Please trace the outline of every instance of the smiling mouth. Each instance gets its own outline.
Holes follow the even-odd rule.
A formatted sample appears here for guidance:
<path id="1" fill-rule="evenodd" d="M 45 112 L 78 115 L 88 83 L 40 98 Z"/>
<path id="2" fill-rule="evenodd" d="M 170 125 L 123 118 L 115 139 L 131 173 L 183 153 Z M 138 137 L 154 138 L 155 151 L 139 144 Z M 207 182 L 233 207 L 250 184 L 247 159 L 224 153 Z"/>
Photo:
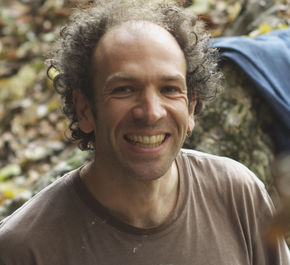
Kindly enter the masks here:
<path id="1" fill-rule="evenodd" d="M 167 134 L 162 134 L 150 136 L 132 135 L 127 134 L 124 138 L 133 145 L 143 148 L 152 148 L 156 147 L 160 145 L 164 142 L 166 135 Z"/>

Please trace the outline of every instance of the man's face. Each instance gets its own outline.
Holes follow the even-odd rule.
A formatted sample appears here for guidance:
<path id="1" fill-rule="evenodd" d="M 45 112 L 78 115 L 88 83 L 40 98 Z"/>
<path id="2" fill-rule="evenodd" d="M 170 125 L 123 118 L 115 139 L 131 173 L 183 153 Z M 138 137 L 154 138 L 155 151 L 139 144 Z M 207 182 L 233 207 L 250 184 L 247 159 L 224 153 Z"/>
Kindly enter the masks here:
<path id="1" fill-rule="evenodd" d="M 188 128 L 188 121 L 193 126 L 193 115 L 189 115 L 186 82 L 186 62 L 183 53 L 174 38 L 165 30 L 157 26 L 142 29 L 138 33 L 128 30 L 127 26 L 121 26 L 110 31 L 102 38 L 96 50 L 94 58 L 97 71 L 95 81 L 95 100 L 96 104 L 94 126 L 96 139 L 95 150 L 95 161 L 109 172 L 141 180 L 152 180 L 163 176 L 170 168 L 182 145 Z"/>

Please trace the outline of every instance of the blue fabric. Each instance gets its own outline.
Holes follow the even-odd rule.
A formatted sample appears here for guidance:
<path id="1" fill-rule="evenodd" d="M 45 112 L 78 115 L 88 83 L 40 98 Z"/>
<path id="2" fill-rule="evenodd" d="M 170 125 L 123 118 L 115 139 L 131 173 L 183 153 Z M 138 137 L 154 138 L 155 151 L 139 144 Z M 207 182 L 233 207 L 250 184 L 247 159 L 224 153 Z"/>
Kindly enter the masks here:
<path id="1" fill-rule="evenodd" d="M 228 58 L 233 61 L 242 68 L 254 84 L 261 96 L 269 106 L 271 111 L 274 134 L 276 139 L 276 144 L 279 152 L 286 151 L 290 151 L 290 29 L 283 29 L 274 31 L 268 34 L 262 35 L 253 39 L 246 37 L 223 37 L 214 39 L 214 47 L 219 48 L 220 52 L 220 58 Z"/>

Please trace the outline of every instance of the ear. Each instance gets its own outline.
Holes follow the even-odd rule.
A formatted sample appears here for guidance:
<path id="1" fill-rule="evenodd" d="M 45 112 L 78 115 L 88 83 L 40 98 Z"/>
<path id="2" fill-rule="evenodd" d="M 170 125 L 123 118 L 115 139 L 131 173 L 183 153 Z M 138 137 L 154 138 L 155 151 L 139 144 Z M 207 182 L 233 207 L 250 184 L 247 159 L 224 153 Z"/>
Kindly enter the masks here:
<path id="1" fill-rule="evenodd" d="M 73 92 L 73 101 L 76 111 L 80 128 L 84 133 L 89 133 L 93 131 L 94 129 L 94 118 L 92 113 L 90 104 L 83 93 L 79 91 L 75 90 Z"/>
<path id="2" fill-rule="evenodd" d="M 193 130 L 195 126 L 194 115 L 194 111 L 196 103 L 196 97 L 197 96 L 193 95 L 193 100 L 194 101 L 190 102 L 189 109 L 188 124 L 188 129 L 186 130 L 191 131 Z"/>

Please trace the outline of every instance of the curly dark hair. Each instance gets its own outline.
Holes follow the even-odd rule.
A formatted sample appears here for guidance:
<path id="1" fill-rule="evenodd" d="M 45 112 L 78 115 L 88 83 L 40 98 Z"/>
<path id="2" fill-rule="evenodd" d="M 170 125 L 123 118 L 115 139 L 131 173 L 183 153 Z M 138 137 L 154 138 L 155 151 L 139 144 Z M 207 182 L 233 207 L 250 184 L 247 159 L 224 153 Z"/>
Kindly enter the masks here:
<path id="1" fill-rule="evenodd" d="M 69 127 L 71 134 L 68 138 L 71 140 L 80 140 L 79 145 L 80 149 L 85 150 L 94 150 L 95 138 L 94 132 L 89 133 L 85 133 L 80 129 L 76 112 L 73 102 L 73 90 L 80 89 L 85 96 L 91 103 L 93 109 L 94 105 L 93 99 L 94 95 L 93 81 L 95 69 L 92 58 L 99 41 L 106 32 L 114 27 L 130 21 L 146 21 L 158 25 L 168 31 L 177 41 L 185 56 L 187 64 L 187 74 L 186 78 L 189 103 L 193 101 L 193 95 L 195 95 L 196 104 L 195 106 L 194 115 L 200 113 L 203 108 L 205 102 L 213 100 L 221 86 L 221 81 L 222 75 L 217 66 L 218 56 L 218 51 L 212 47 L 211 35 L 207 31 L 203 22 L 197 19 L 197 17 L 183 8 L 181 3 L 171 2 L 153 2 L 141 0 L 97 0 L 86 6 L 79 7 L 80 11 L 76 16 L 70 18 L 68 24 L 61 29 L 59 38 L 54 44 L 48 55 L 49 59 L 49 67 L 47 71 L 48 77 L 53 79 L 54 88 L 62 96 L 63 102 L 62 110 L 69 121 Z M 54 79 L 50 75 L 50 71 L 53 67 L 58 74 Z"/>

